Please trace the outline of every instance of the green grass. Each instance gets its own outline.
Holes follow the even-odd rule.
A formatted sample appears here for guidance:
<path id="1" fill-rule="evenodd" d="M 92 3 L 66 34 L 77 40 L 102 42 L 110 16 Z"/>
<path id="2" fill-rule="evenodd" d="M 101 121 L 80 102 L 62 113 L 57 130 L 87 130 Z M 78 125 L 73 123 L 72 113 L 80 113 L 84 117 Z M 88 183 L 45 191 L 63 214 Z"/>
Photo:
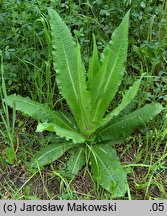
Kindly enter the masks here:
<path id="1" fill-rule="evenodd" d="M 16 159 L 17 146 L 15 146 L 15 129 L 16 115 L 16 111 L 14 108 L 13 110 L 11 115 L 10 116 L 8 105 L 4 102 L 2 102 L 2 107 L 0 110 L 1 124 L 1 128 L 5 127 L 5 130 L 0 129 L 0 133 L 6 142 L 7 146 L 5 149 L 6 156 L 6 160 L 9 164 L 13 164 Z M 2 99 L 6 97 L 7 95 L 6 85 L 4 79 L 4 72 L 3 61 L 3 57 L 1 57 L 1 68 L 2 80 L 2 84 L 0 90 L 0 99 Z M 12 118 L 11 122 L 10 119 L 10 118 Z"/>
<path id="2" fill-rule="evenodd" d="M 79 41 L 83 50 L 84 56 L 84 61 L 87 65 L 92 47 L 92 32 L 96 35 L 99 52 L 101 52 L 107 42 L 110 38 L 113 31 L 120 21 L 127 10 L 131 7 L 131 19 L 129 41 L 129 51 L 127 67 L 127 71 L 122 85 L 117 96 L 120 101 L 120 96 L 133 82 L 137 78 L 144 72 L 146 73 L 136 101 L 139 107 L 147 102 L 158 101 L 166 108 L 167 93 L 166 48 L 167 44 L 166 35 L 167 30 L 166 21 L 166 0 L 162 1 L 162 5 L 152 1 L 92 1 L 77 1 L 70 0 L 63 3 L 37 0 L 34 4 L 27 2 L 3 0 L 0 12 L 2 12 L 0 27 L 0 37 L 3 39 L 0 41 L 1 53 L 0 92 L 0 199 L 66 199 L 112 199 L 110 194 L 95 184 L 89 171 L 91 164 L 87 164 L 86 169 L 81 171 L 78 176 L 71 181 L 64 173 L 65 163 L 69 156 L 68 154 L 57 162 L 33 173 L 28 170 L 27 163 L 35 152 L 41 147 L 53 141 L 53 136 L 47 139 L 45 133 L 39 134 L 33 132 L 36 127 L 36 123 L 24 116 L 9 109 L 2 101 L 6 94 L 17 93 L 23 96 L 29 96 L 34 100 L 41 102 L 48 103 L 53 108 L 57 107 L 63 109 L 68 110 L 61 96 L 57 95 L 56 77 L 53 71 L 50 34 L 47 17 L 47 7 L 57 8 L 58 12 L 63 15 L 66 22 L 72 30 L 73 34 Z M 167 117 L 167 112 L 165 108 L 163 113 L 152 122 L 145 128 L 141 128 L 139 133 L 137 131 L 125 142 L 116 146 L 116 149 L 121 159 L 122 164 L 127 173 L 128 177 L 129 190 L 123 199 L 128 200 L 132 199 L 137 200 L 141 199 L 162 200 L 167 198 Z M 146 3 L 145 8 L 141 3 Z"/>

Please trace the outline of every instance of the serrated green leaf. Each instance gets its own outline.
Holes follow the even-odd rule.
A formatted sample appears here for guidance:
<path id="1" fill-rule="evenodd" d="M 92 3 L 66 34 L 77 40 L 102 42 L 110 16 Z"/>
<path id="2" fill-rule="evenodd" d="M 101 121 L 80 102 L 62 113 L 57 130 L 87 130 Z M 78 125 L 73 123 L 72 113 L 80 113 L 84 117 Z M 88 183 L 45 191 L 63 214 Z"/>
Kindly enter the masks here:
<path id="1" fill-rule="evenodd" d="M 67 151 L 72 148 L 76 146 L 76 144 L 67 142 L 63 142 L 65 143 L 57 143 L 51 144 L 43 148 L 35 154 L 29 164 L 30 169 L 31 168 L 35 168 L 42 167 L 53 162 L 59 158 Z"/>
<path id="2" fill-rule="evenodd" d="M 98 49 L 97 48 L 95 35 L 93 33 L 93 52 L 92 57 L 90 61 L 88 73 L 88 85 L 89 87 L 92 83 L 93 78 L 98 71 L 99 69 L 98 53 Z"/>
<path id="3" fill-rule="evenodd" d="M 84 137 L 80 134 L 79 134 L 75 131 L 73 131 L 66 129 L 60 127 L 53 123 L 49 123 L 43 122 L 45 123 L 39 123 L 37 127 L 36 132 L 41 132 L 45 130 L 53 132 L 55 132 L 59 137 L 64 138 L 68 141 L 71 140 L 75 143 L 81 143 L 85 141 Z"/>
<path id="4" fill-rule="evenodd" d="M 64 114 L 62 115 L 60 112 L 56 111 L 52 111 L 50 107 L 46 104 L 41 104 L 32 100 L 31 99 L 27 97 L 23 97 L 18 95 L 11 95 L 4 98 L 5 104 L 6 102 L 9 106 L 13 107 L 14 104 L 16 110 L 20 111 L 27 115 L 28 115 L 36 120 L 44 122 L 48 121 L 56 124 L 60 127 L 62 127 L 68 129 L 74 129 L 73 125 L 68 121 Z"/>
<path id="5" fill-rule="evenodd" d="M 57 82 L 61 93 L 66 100 L 78 124 L 79 128 L 83 131 L 87 131 L 89 128 L 90 104 L 90 96 L 88 93 L 86 83 L 85 69 L 81 59 L 80 48 L 79 44 L 75 43 L 69 30 L 69 29 L 61 18 L 55 10 L 49 8 L 48 12 L 49 12 L 51 31 L 52 36 L 53 54 L 53 59 L 54 65 L 57 75 Z"/>
<path id="6" fill-rule="evenodd" d="M 135 97 L 138 91 L 141 81 L 141 79 L 138 80 L 128 89 L 123 97 L 123 98 L 120 104 L 112 111 L 105 117 L 103 125 L 104 123 L 104 125 L 107 124 L 114 116 L 118 116 L 123 109 L 125 109 L 126 106 L 130 104 Z"/>
<path id="7" fill-rule="evenodd" d="M 103 188 L 110 192 L 111 192 L 113 197 L 119 197 L 124 196 L 127 190 L 128 186 L 126 176 L 126 174 L 123 169 L 121 165 L 118 157 L 115 150 L 110 145 L 104 144 L 106 145 L 101 144 L 91 145 L 91 150 L 92 152 L 90 157 L 92 174 L 93 174 L 93 177 L 97 183 L 101 185 Z"/>
<path id="8" fill-rule="evenodd" d="M 129 137 L 133 130 L 139 127 L 143 126 L 151 120 L 163 110 L 163 107 L 158 103 L 150 103 L 152 104 L 148 104 L 141 108 L 136 110 L 129 114 L 123 117 L 116 122 L 115 121 L 112 125 L 112 122 L 102 129 L 101 130 L 98 135 L 98 140 L 100 141 L 104 140 L 103 141 L 109 140 L 117 143 L 122 141 L 128 137 Z"/>
<path id="9" fill-rule="evenodd" d="M 122 79 L 125 69 L 124 61 L 125 62 L 126 61 L 128 44 L 128 30 L 129 12 L 128 12 L 121 23 L 112 35 L 112 39 L 104 51 L 103 57 L 98 72 L 94 77 L 92 81 L 92 86 L 91 84 L 90 89 L 92 96 L 92 121 L 97 122 L 103 117 L 105 113 L 107 108 L 114 97 L 117 91 Z"/>
<path id="10" fill-rule="evenodd" d="M 79 148 L 72 154 L 67 162 L 67 174 L 73 177 L 78 174 L 78 173 L 82 168 L 85 164 L 86 163 L 85 156 L 85 149 L 82 147 Z"/>

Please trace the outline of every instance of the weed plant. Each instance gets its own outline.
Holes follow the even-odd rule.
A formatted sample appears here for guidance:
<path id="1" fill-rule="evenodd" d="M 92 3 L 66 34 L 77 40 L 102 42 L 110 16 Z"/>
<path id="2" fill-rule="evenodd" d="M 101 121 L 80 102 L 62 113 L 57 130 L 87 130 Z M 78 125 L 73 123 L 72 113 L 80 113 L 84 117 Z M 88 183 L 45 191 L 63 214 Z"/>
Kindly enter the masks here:
<path id="1" fill-rule="evenodd" d="M 141 89 L 135 99 L 139 108 L 146 103 L 158 101 L 165 107 L 167 98 L 166 61 L 167 52 L 166 51 L 166 33 L 167 29 L 166 20 L 166 0 L 152 1 L 141 0 L 133 1 L 128 0 L 122 1 L 91 1 L 87 0 L 75 2 L 74 0 L 58 1 L 37 0 L 32 2 L 28 1 L 17 1 L 1 0 L 0 13 L 0 36 L 2 39 L 0 42 L 0 48 L 3 54 L 3 63 L 1 62 L 0 80 L 1 98 L 4 98 L 7 94 L 16 93 L 26 96 L 30 96 L 32 99 L 41 103 L 47 103 L 53 108 L 69 111 L 62 97 L 58 94 L 52 62 L 50 29 L 48 22 L 47 7 L 55 8 L 70 28 L 73 36 L 80 42 L 83 59 L 87 70 L 89 63 L 89 57 L 91 54 L 93 46 L 92 42 L 92 32 L 96 37 L 97 47 L 100 54 L 109 40 L 115 28 L 117 27 L 126 11 L 131 8 L 128 60 L 124 79 L 116 96 L 117 101 L 109 106 L 108 112 L 116 106 L 121 97 L 129 87 L 135 79 L 145 72 L 145 77 L 141 82 Z M 72 182 L 64 175 L 63 171 L 66 167 L 64 158 L 59 160 L 60 165 L 55 164 L 50 168 L 45 168 L 39 176 L 37 173 L 32 176 L 23 165 L 30 159 L 35 151 L 42 147 L 47 146 L 50 142 L 54 142 L 54 138 L 46 139 L 45 132 L 38 136 L 33 133 L 35 123 L 24 117 L 19 114 L 16 119 L 15 109 L 11 110 L 0 100 L 0 167 L 0 198 L 5 199 L 11 198 L 18 199 L 36 199 L 40 198 L 49 199 L 111 199 L 111 195 L 95 184 L 86 188 L 82 181 L 88 184 L 93 181 L 91 174 L 87 172 L 79 174 Z M 123 143 L 117 145 L 116 150 L 121 159 L 122 165 L 128 176 L 129 187 L 128 192 L 122 199 L 162 199 L 166 198 L 167 189 L 166 184 L 166 150 L 167 146 L 166 135 L 166 109 L 158 118 L 157 117 L 155 122 L 150 123 L 147 128 L 135 131 L 135 137 L 131 136 Z M 49 191 L 50 185 L 55 185 L 58 180 L 61 190 L 55 188 Z M 20 169 L 20 173 L 28 173 L 24 176 L 15 171 Z M 33 184 L 37 184 L 38 181 L 39 185 L 34 189 Z M 18 180 L 26 182 L 19 185 Z M 57 172 L 58 166 L 62 172 Z M 69 158 L 71 153 L 64 156 Z M 87 161 L 87 167 L 91 166 Z M 79 185 L 83 187 L 79 191 Z M 9 163 L 12 169 L 9 169 Z M 16 163 L 13 164 L 14 158 Z M 43 192 L 39 189 L 42 188 Z"/>

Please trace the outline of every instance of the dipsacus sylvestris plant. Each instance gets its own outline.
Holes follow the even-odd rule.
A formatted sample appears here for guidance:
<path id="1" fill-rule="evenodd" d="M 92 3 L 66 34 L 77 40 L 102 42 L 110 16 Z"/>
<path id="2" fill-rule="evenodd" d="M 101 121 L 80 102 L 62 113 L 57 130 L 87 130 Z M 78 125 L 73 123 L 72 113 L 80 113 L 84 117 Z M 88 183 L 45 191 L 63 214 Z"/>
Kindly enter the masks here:
<path id="1" fill-rule="evenodd" d="M 127 55 L 128 41 L 128 32 L 129 12 L 126 14 L 121 23 L 115 30 L 112 35 L 112 39 L 105 48 L 100 60 L 99 57 L 95 37 L 93 35 L 93 53 L 90 62 L 87 74 L 81 58 L 80 47 L 79 43 L 75 42 L 68 28 L 56 11 L 48 8 L 49 14 L 52 39 L 53 55 L 53 62 L 56 73 L 57 83 L 60 93 L 67 103 L 72 113 L 66 113 L 53 110 L 46 104 L 42 104 L 33 101 L 29 98 L 16 95 L 7 96 L 4 100 L 8 105 L 30 116 L 38 121 L 37 132 L 47 131 L 54 132 L 60 139 L 54 143 L 48 145 L 35 154 L 29 164 L 31 168 L 43 167 L 45 165 L 51 163 L 59 158 L 69 150 L 73 152 L 68 158 L 66 171 L 74 177 L 85 165 L 89 159 L 92 175 L 95 181 L 109 192 L 111 192 L 113 197 L 121 197 L 126 193 L 128 186 L 126 174 L 122 167 L 118 157 L 114 148 L 115 144 L 120 143 L 130 136 L 134 129 L 143 126 L 161 112 L 163 108 L 159 103 L 150 103 L 139 109 L 127 112 L 127 108 L 133 101 L 138 91 L 140 85 L 141 79 L 136 80 L 132 86 L 126 91 L 121 101 L 116 108 L 106 114 L 106 111 L 113 100 L 121 83 L 125 69 L 125 64 Z"/>

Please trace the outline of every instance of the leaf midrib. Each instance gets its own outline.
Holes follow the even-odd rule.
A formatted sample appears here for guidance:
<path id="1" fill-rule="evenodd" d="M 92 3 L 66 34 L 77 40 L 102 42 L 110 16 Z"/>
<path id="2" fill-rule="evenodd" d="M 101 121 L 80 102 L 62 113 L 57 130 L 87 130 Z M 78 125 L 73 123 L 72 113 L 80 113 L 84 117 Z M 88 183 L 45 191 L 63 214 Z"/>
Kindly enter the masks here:
<path id="1" fill-rule="evenodd" d="M 61 29 L 59 25 L 58 25 L 60 36 L 61 43 L 63 50 L 63 51 L 65 58 L 67 66 L 67 71 L 69 75 L 69 77 L 71 81 L 73 88 L 74 93 L 76 98 L 77 103 L 78 101 L 78 96 L 77 91 L 75 87 L 75 85 L 73 81 L 72 77 L 71 73 L 72 74 L 68 59 L 68 58 L 65 51 L 66 50 L 63 42 L 63 35 L 61 33 Z"/>
<path id="2" fill-rule="evenodd" d="M 110 170 L 107 169 L 107 168 L 97 153 L 96 154 L 96 155 L 99 159 L 106 170 L 109 175 L 113 181 L 115 184 L 116 182 L 112 175 L 111 174 Z M 104 150 L 105 149 L 103 149 L 99 147 L 98 146 L 99 149 L 107 154 Z M 118 187 L 120 191 L 122 191 L 120 186 L 119 185 L 118 183 L 117 186 Z"/>
<path id="3" fill-rule="evenodd" d="M 66 125 L 70 130 L 72 128 L 67 124 L 60 118 L 55 114 L 56 112 L 57 111 L 52 111 L 49 107 L 49 106 L 45 108 L 41 103 L 41 106 L 35 103 L 33 103 L 29 101 L 22 100 L 21 98 L 17 99 L 16 97 L 16 99 L 18 102 L 30 104 L 31 106 L 41 110 L 45 111 L 45 109 L 49 109 L 49 112 L 53 112 L 54 117 L 59 120 L 62 124 Z M 24 110 L 23 112 L 22 110 L 23 113 L 28 114 L 30 113 Z M 36 111 L 35 109 L 33 113 L 32 111 L 32 116 Z"/>
<path id="4" fill-rule="evenodd" d="M 83 150 L 83 149 L 84 148 L 80 149 L 78 156 L 73 167 L 72 172 L 73 173 L 75 169 L 75 168 L 77 165 L 77 163 L 81 154 Z"/>
<path id="5" fill-rule="evenodd" d="M 110 82 L 111 77 L 113 74 L 113 70 L 114 72 L 117 63 L 121 48 L 121 46 L 123 42 L 121 40 L 121 45 L 119 46 L 119 50 L 117 54 L 117 56 L 115 56 L 114 66 L 113 64 L 112 69 L 110 73 L 109 77 L 107 81 L 107 83 L 104 87 L 104 90 L 103 95 L 107 94 L 106 93 L 106 91 Z M 102 78 L 103 81 L 104 79 L 105 78 L 108 65 L 110 58 L 110 53 L 108 53 L 107 62 L 105 65 L 105 72 L 103 76 L 103 80 Z M 102 86 L 103 82 L 101 82 L 99 87 L 98 89 L 98 93 L 96 97 L 94 107 L 97 103 L 97 100 L 101 86 Z M 94 112 L 94 114 L 92 118 L 93 120 L 95 117 L 95 115 L 97 112 L 98 111 Z M 109 48 L 108 52 L 111 51 L 111 48 Z M 101 101 L 100 102 L 101 104 Z M 99 106 L 100 108 L 100 105 Z M 97 107 L 96 108 L 97 110 Z"/>
<path id="6" fill-rule="evenodd" d="M 54 151 L 60 148 L 64 148 L 63 147 L 67 149 L 64 151 L 67 151 L 69 146 L 67 147 L 68 146 L 64 146 L 60 145 L 62 146 L 57 146 L 54 148 L 41 155 L 42 156 L 38 157 L 38 159 L 35 160 L 34 163 L 31 164 L 31 168 L 36 162 L 36 160 L 39 160 L 37 161 L 42 160 L 40 159 L 44 157 L 48 154 L 49 154 Z M 70 143 L 69 145 L 71 145 Z M 74 145 L 73 143 L 72 145 Z"/>

